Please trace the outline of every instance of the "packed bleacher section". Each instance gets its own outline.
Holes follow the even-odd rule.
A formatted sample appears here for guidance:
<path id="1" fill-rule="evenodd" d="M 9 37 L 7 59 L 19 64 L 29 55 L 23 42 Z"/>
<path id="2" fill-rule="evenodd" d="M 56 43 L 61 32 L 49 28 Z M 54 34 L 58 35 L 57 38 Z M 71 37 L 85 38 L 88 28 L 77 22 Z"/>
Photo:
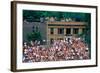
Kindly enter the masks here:
<path id="1" fill-rule="evenodd" d="M 71 38 L 67 40 L 54 40 L 53 43 L 48 46 L 44 45 L 42 45 L 41 46 L 40 41 L 33 41 L 35 42 L 31 41 L 30 43 L 24 42 L 23 49 L 23 62 L 26 63 L 37 62 L 41 62 L 56 61 L 60 61 L 75 60 L 83 60 L 90 59 L 89 55 L 90 53 L 88 45 L 80 38 L 76 38 L 75 37 Z"/>

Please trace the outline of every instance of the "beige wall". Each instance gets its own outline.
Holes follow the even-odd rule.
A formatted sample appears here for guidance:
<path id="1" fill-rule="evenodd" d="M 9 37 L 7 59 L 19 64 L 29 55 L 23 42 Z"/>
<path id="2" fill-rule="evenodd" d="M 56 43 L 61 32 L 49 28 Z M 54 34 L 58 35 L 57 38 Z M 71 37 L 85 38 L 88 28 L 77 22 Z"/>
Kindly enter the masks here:
<path id="1" fill-rule="evenodd" d="M 65 35 L 67 30 L 66 30 L 66 28 L 71 28 L 71 34 L 75 35 L 75 34 L 73 34 L 73 28 L 79 28 L 79 30 L 78 30 L 78 34 L 81 34 L 82 33 L 82 29 L 85 28 L 85 26 L 47 26 L 47 30 L 48 32 L 47 32 L 47 40 L 50 42 L 50 40 L 52 38 L 52 39 L 57 40 L 58 38 L 62 38 L 65 39 Z M 64 34 L 61 34 L 62 35 L 58 34 L 58 31 L 57 30 L 58 28 L 64 28 Z M 50 28 L 54 28 L 54 34 L 50 34 Z M 77 34 L 76 35 L 77 35 Z"/>

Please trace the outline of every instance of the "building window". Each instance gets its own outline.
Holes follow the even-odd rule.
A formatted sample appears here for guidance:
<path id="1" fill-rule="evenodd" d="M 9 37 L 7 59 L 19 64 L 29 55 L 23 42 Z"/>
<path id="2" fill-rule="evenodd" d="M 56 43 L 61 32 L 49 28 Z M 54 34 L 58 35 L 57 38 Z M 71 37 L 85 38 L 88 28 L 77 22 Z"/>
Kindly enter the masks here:
<path id="1" fill-rule="evenodd" d="M 54 34 L 54 28 L 50 28 L 50 34 Z"/>
<path id="2" fill-rule="evenodd" d="M 74 28 L 73 30 L 73 34 L 78 34 L 79 29 L 78 28 Z"/>
<path id="3" fill-rule="evenodd" d="M 58 28 L 58 34 L 64 34 L 64 28 Z"/>
<path id="4" fill-rule="evenodd" d="M 71 34 L 71 28 L 67 28 L 66 30 L 66 34 Z"/>
<path id="5" fill-rule="evenodd" d="M 50 44 L 53 44 L 54 39 L 52 38 L 50 38 Z"/>
<path id="6" fill-rule="evenodd" d="M 85 33 L 85 28 L 83 28 L 82 31 L 82 33 Z"/>

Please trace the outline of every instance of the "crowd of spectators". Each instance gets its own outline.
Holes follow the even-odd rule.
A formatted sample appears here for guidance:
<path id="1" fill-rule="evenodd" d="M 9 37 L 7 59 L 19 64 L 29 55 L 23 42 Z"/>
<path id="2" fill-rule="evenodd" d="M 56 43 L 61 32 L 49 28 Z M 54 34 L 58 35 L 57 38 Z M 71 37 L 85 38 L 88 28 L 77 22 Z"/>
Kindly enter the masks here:
<path id="1" fill-rule="evenodd" d="M 76 37 L 72 38 L 71 38 L 67 40 L 54 40 L 52 44 L 47 46 L 45 45 L 41 45 L 39 41 L 35 41 L 35 42 L 32 41 L 29 43 L 24 42 L 23 49 L 23 61 L 24 63 L 33 62 L 41 62 L 56 61 L 60 61 L 75 60 L 81 60 L 90 59 L 89 55 L 90 53 L 88 45 L 80 38 L 74 38 Z"/>

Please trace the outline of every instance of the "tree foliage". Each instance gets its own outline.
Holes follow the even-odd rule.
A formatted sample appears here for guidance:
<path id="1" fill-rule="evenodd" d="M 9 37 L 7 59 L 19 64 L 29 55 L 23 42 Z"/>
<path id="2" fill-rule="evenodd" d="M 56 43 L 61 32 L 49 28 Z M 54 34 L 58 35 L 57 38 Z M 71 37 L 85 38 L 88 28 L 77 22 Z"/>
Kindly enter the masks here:
<path id="1" fill-rule="evenodd" d="M 39 32 L 37 27 L 36 28 L 34 31 L 34 27 L 32 32 L 27 34 L 27 40 L 30 41 L 36 41 L 34 40 L 41 41 L 42 39 L 42 37 L 40 31 Z"/>
<path id="2" fill-rule="evenodd" d="M 71 18 L 76 20 L 77 21 L 86 21 L 87 17 L 87 14 L 89 13 L 85 13 L 73 12 L 66 12 L 52 11 L 37 11 L 27 10 L 23 10 L 23 20 L 25 20 L 25 19 L 30 22 L 37 21 L 39 21 L 40 17 L 55 17 L 59 20 L 63 18 Z"/>

